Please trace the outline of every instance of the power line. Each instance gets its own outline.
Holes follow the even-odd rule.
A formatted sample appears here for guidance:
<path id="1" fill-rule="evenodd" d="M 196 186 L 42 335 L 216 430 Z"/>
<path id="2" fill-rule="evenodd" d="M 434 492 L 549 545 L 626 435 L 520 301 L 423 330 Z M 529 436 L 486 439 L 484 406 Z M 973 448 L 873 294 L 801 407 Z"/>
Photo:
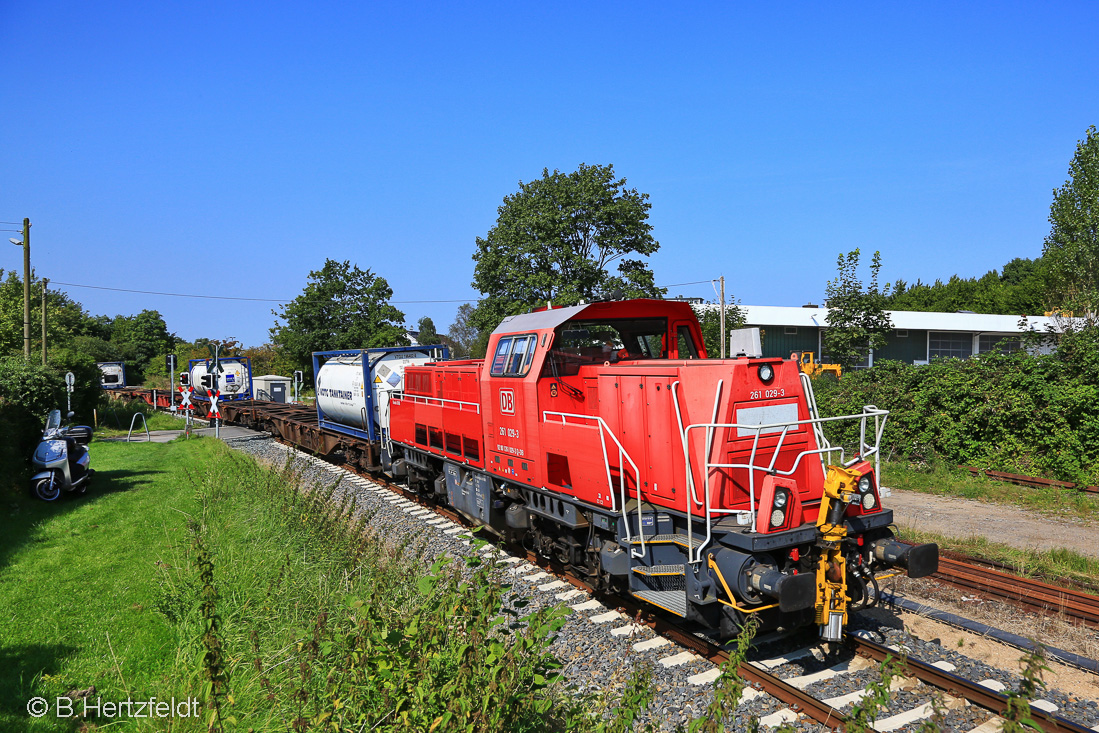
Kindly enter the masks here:
<path id="1" fill-rule="evenodd" d="M 118 292 L 190 298 L 240 301 L 282 303 L 289 303 L 297 298 L 279 299 L 255 298 L 227 296 L 217 296 L 197 294 L 187 294 L 119 288 L 71 283 L 61 281 L 51 280 L 53 284 Z M 457 300 L 423 300 L 389 301 L 393 303 L 404 304 L 460 303 L 471 302 L 470 298 Z"/>
<path id="2" fill-rule="evenodd" d="M 121 288 L 73 283 L 53 280 L 52 282 L 57 285 L 117 292 L 187 298 L 236 301 L 280 303 L 290 303 L 298 298 L 277 299 L 230 296 L 220 296 L 197 294 L 191 294 Z M 395 304 L 433 304 L 456 303 L 470 303 L 473 299 L 465 299 L 441 300 L 405 300 L 389 301 Z M 670 288 L 691 285 L 712 283 L 711 279 L 660 286 Z"/>
<path id="3" fill-rule="evenodd" d="M 288 300 L 257 298 L 236 297 L 230 296 L 217 296 L 194 294 L 187 294 L 153 291 L 107 287 L 63 282 L 54 280 L 53 284 L 109 291 L 177 297 L 223 300 L 268 302 L 281 303 L 290 301 Z"/>
<path id="4" fill-rule="evenodd" d="M 703 280 L 701 281 L 697 281 L 666 285 L 660 286 L 661 287 L 667 287 L 667 288 L 699 284 L 705 284 L 712 283 L 714 280 Z"/>

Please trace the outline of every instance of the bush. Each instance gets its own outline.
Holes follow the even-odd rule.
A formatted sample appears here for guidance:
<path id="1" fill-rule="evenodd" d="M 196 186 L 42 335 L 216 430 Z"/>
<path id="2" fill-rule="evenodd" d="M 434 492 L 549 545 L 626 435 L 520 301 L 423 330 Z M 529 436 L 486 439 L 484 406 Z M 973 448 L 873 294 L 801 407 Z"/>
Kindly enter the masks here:
<path id="1" fill-rule="evenodd" d="M 965 360 L 938 359 L 923 367 L 885 361 L 868 370 L 850 371 L 837 384 L 817 380 L 815 387 L 822 415 L 858 413 L 866 403 L 891 411 L 883 439 L 883 453 L 924 461 L 939 456 L 954 463 L 1093 484 L 1099 482 L 1099 336 L 1093 331 L 1065 335 L 1056 353 L 1046 355 L 989 353 Z M 857 441 L 857 424 L 834 425 L 835 437 L 845 443 Z"/>
<path id="2" fill-rule="evenodd" d="M 62 381 L 66 372 L 73 372 L 75 379 L 74 390 L 71 397 L 71 404 L 76 423 L 91 424 L 93 419 L 93 410 L 100 406 L 105 400 L 101 383 L 101 372 L 92 356 L 62 347 L 49 355 L 49 366 Z M 66 405 L 65 395 L 63 391 L 55 407 L 64 410 Z"/>
<path id="3" fill-rule="evenodd" d="M 53 370 L 27 361 L 21 355 L 0 358 L 0 473 L 7 488 L 23 484 L 26 477 L 26 459 L 40 438 L 45 418 L 49 410 L 57 407 L 59 399 L 63 400 L 65 387 L 63 379 Z"/>

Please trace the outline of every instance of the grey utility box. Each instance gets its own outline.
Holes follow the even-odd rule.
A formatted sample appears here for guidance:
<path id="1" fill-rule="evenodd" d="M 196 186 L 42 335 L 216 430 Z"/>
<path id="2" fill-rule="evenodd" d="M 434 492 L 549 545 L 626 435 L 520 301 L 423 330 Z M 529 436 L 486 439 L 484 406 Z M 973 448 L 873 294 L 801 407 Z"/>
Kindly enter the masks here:
<path id="1" fill-rule="evenodd" d="M 275 375 L 253 376 L 253 389 L 254 399 L 268 401 L 285 403 L 289 401 L 291 392 L 290 388 L 291 378 Z"/>

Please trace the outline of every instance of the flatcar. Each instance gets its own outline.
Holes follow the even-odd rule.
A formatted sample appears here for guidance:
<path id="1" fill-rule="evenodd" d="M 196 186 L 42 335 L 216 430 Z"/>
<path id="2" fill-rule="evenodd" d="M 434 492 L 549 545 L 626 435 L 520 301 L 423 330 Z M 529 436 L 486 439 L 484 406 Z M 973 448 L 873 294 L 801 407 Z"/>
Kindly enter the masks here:
<path id="1" fill-rule="evenodd" d="M 390 394 L 388 413 L 378 421 L 381 467 L 426 497 L 452 506 L 473 524 L 567 566 L 596 586 L 627 594 L 728 637 L 754 616 L 764 629 L 816 624 L 823 640 L 840 640 L 850 610 L 875 602 L 879 575 L 904 571 L 916 578 L 937 570 L 937 545 L 910 546 L 894 540 L 879 483 L 879 444 L 887 413 L 868 405 L 855 415 L 820 417 L 809 380 L 795 359 L 765 358 L 751 345 L 729 360 L 707 359 L 699 323 L 687 303 L 641 299 L 547 308 L 505 319 L 490 337 L 486 360 L 442 361 L 404 367 L 404 390 Z M 850 453 L 826 439 L 833 422 L 856 421 L 861 437 Z"/>

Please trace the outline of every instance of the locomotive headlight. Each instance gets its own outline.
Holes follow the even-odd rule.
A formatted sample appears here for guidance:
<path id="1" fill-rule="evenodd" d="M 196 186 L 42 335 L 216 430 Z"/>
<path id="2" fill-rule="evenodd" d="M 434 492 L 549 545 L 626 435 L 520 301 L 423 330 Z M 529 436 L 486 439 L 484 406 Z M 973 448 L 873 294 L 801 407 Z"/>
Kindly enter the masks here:
<path id="1" fill-rule="evenodd" d="M 770 523 L 771 527 L 780 527 L 784 522 L 785 517 L 784 512 L 780 509 L 774 509 L 771 514 Z"/>
<path id="2" fill-rule="evenodd" d="M 763 382 L 770 382 L 774 376 L 773 368 L 768 364 L 764 364 L 759 367 L 758 373 L 759 379 Z"/>
<path id="3" fill-rule="evenodd" d="M 866 510 L 870 510 L 874 509 L 877 503 L 876 496 L 872 493 L 867 493 L 862 496 L 861 505 Z"/>
<path id="4" fill-rule="evenodd" d="M 871 480 L 869 475 L 864 475 L 859 479 L 858 484 L 858 489 L 860 493 L 865 494 L 870 491 L 871 487 Z"/>
<path id="5" fill-rule="evenodd" d="M 780 491 L 775 493 L 773 501 L 773 506 L 776 508 L 781 509 L 786 506 L 787 500 L 787 495 L 784 491 Z"/>

